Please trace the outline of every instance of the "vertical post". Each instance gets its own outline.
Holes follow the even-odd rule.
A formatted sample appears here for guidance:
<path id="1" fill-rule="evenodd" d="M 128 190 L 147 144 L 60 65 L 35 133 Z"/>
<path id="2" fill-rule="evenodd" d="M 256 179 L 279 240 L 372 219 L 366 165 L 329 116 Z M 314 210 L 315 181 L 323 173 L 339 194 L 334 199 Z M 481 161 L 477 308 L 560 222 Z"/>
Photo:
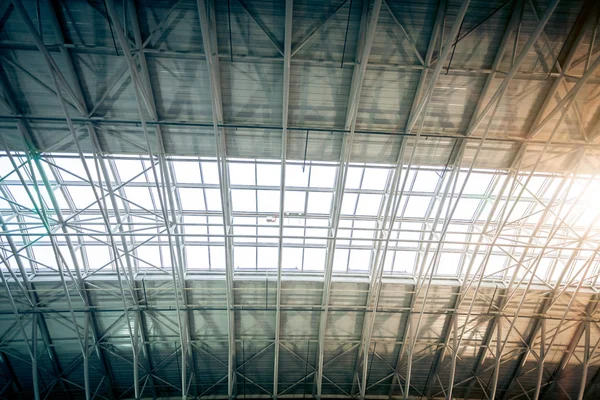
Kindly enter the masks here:
<path id="1" fill-rule="evenodd" d="M 577 400 L 583 400 L 584 395 L 586 386 L 590 360 L 590 322 L 585 320 L 584 324 L 584 328 L 585 332 L 584 331 L 585 338 L 584 349 L 583 370 L 580 383 L 580 387 L 578 393 Z"/>
<path id="2" fill-rule="evenodd" d="M 291 69 L 291 48 L 292 42 L 293 0 L 286 0 L 285 11 L 284 59 L 282 114 L 281 160 L 280 183 L 279 224 L 277 278 L 276 311 L 275 331 L 273 385 L 273 399 L 277 399 L 278 394 L 279 370 L 280 341 L 281 319 L 281 279 L 283 252 L 283 230 L 285 214 L 284 206 L 285 202 L 285 186 L 287 150 L 287 135 L 289 100 L 289 93 Z"/>
<path id="3" fill-rule="evenodd" d="M 38 314 L 34 313 L 32 317 L 32 354 L 33 352 L 32 361 L 32 377 L 34 393 L 35 400 L 40 400 L 40 396 L 39 381 L 37 359 L 38 361 L 38 347 L 37 343 L 38 327 Z M 58 376 L 57 379 L 61 379 Z M 19 318 L 19 316 L 16 317 Z"/>
<path id="4" fill-rule="evenodd" d="M 330 220 L 329 239 L 327 245 L 325 271 L 322 304 L 323 309 L 320 316 L 318 339 L 318 347 L 317 370 L 315 375 L 316 399 L 321 400 L 324 363 L 324 345 L 327 323 L 334 255 L 338 228 L 350 154 L 352 146 L 361 90 L 373 42 L 381 8 L 382 0 L 375 0 L 372 8 L 370 17 L 368 17 L 369 2 L 365 0 L 362 5 L 363 9 L 356 60 L 354 65 L 346 115 L 345 128 L 348 132 L 343 135 L 340 162 L 336 177 L 332 214 Z"/>
<path id="5" fill-rule="evenodd" d="M 212 115 L 216 146 L 221 200 L 223 215 L 223 225 L 225 244 L 226 281 L 228 320 L 228 396 L 230 400 L 234 397 L 236 378 L 236 351 L 233 284 L 233 240 L 231 236 L 231 228 L 232 220 L 230 190 L 226 157 L 225 132 L 221 125 L 223 121 L 220 75 L 216 31 L 216 22 L 214 14 L 214 4 L 205 0 L 197 0 L 197 5 L 200 22 L 203 44 L 209 75 L 209 80 L 211 95 Z M 210 7 L 210 19 L 209 16 L 209 5 Z"/>

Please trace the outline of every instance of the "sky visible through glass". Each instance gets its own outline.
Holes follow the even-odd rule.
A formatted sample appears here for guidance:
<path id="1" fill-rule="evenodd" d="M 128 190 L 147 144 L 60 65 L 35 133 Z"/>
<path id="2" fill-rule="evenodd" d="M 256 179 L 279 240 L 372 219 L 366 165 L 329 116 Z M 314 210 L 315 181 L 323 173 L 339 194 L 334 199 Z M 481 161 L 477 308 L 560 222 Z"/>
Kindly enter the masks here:
<path id="1" fill-rule="evenodd" d="M 334 274 L 367 274 L 382 262 L 384 274 L 413 276 L 433 270 L 437 277 L 458 277 L 482 271 L 489 280 L 526 279 L 576 281 L 584 276 L 587 284 L 595 284 L 598 267 L 594 254 L 598 243 L 599 180 L 594 176 L 535 174 L 528 180 L 526 172 L 511 177 L 507 171 L 473 170 L 464 186 L 467 169 L 454 174 L 449 167 L 418 167 L 398 169 L 390 164 L 349 164 L 331 267 Z M 10 160 L 5 153 L 0 158 L 0 209 L 4 232 L 0 239 L 4 258 L 14 268 L 14 255 L 5 238 L 11 235 L 30 273 L 51 273 L 58 270 L 58 262 L 73 269 L 70 245 L 85 275 L 114 272 L 127 249 L 137 273 L 171 271 L 173 257 L 161 202 L 166 202 L 168 189 L 172 191 L 175 226 L 171 226 L 171 240 L 176 236 L 187 272 L 225 271 L 226 260 L 224 227 L 218 167 L 215 159 L 172 157 L 168 162 L 171 187 L 163 186 L 160 165 L 143 156 L 106 156 L 103 169 L 98 159 L 86 155 L 87 172 L 78 155 L 46 154 L 35 161 L 15 152 Z M 227 166 L 230 186 L 233 269 L 240 272 L 277 270 L 279 261 L 281 163 L 271 160 L 228 159 Z M 284 272 L 324 273 L 333 236 L 332 221 L 338 163 L 288 161 L 286 165 L 281 267 Z M 399 201 L 393 225 L 389 230 L 387 200 Z M 397 193 L 392 192 L 396 172 L 401 172 Z M 57 207 L 64 221 L 65 230 L 60 225 Z M 116 202 L 109 201 L 109 186 Z M 108 230 L 104 214 L 111 224 Z M 160 182 L 157 188 L 154 171 Z M 88 171 L 96 191 L 89 182 Z"/>

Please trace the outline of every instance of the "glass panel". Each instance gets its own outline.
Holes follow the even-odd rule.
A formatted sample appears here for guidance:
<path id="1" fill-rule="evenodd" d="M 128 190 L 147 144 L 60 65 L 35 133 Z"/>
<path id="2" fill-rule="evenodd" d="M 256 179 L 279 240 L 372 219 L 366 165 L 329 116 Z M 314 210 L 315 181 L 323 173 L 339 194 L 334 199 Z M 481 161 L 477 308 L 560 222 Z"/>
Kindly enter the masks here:
<path id="1" fill-rule="evenodd" d="M 582 267 L 598 243 L 600 230 L 591 224 L 598 224 L 600 180 L 595 177 L 587 189 L 591 176 L 576 176 L 573 188 L 567 193 L 569 181 L 558 175 L 536 174 L 530 182 L 523 198 L 516 200 L 521 187 L 517 185 L 507 205 L 505 191 L 490 225 L 483 230 L 501 185 L 508 178 L 504 171 L 476 170 L 472 172 L 461 199 L 453 198 L 458 203 L 446 234 L 440 237 L 444 222 L 438 223 L 435 232 L 431 232 L 433 219 L 442 199 L 433 195 L 440 183 L 442 170 L 435 167 L 416 166 L 409 174 L 385 258 L 384 271 L 389 274 L 415 274 L 415 269 L 431 262 L 439 239 L 441 248 L 434 275 L 451 277 L 466 273 L 467 266 L 472 263 L 471 278 L 478 271 L 489 245 L 480 235 L 492 237 L 502 228 L 498 243 L 510 256 L 496 248 L 485 266 L 484 279 L 497 280 L 515 276 L 525 282 L 532 276 L 525 269 L 533 266 L 542 245 L 552 246 L 541 259 L 534 279 L 562 280 L 562 284 L 572 284 L 583 278 Z M 237 160 L 227 164 L 233 186 L 231 191 L 234 243 L 232 266 L 246 271 L 276 269 L 278 261 L 280 164 L 269 161 Z M 297 160 L 286 165 L 286 187 L 295 189 L 286 191 L 282 267 L 289 271 L 324 272 L 337 166 L 307 162 L 305 172 Z M 223 271 L 225 267 L 223 221 L 217 165 L 214 160 L 177 157 L 169 160 L 176 188 L 177 216 L 183 238 L 186 268 L 200 272 L 207 269 Z M 353 164 L 348 170 L 333 264 L 334 273 L 366 273 L 376 255 L 377 217 L 383 206 L 384 194 L 393 166 Z M 77 262 L 82 265 L 84 258 L 92 271 L 107 265 L 105 272 L 115 272 L 106 228 L 89 184 L 74 175 L 85 177 L 85 171 L 79 157 L 43 155 L 70 172 L 60 170 L 58 182 L 54 182 L 58 168 L 43 162 L 43 168 L 51 181 L 56 199 L 68 223 L 67 231 L 81 235 L 82 249 L 76 249 Z M 172 260 L 157 190 L 143 173 L 116 193 L 118 209 L 128 245 L 135 248 L 135 267 L 142 271 L 171 268 Z M 29 240 L 35 240 L 32 256 L 41 263 L 56 269 L 54 253 L 41 221 L 25 209 L 17 217 L 6 201 L 0 201 L 9 229 L 24 234 L 11 236 L 19 248 Z M 113 183 L 131 179 L 150 165 L 148 157 L 115 155 L 106 157 Z M 1 190 L 17 203 L 33 208 L 28 195 L 16 176 L 0 182 Z M 559 193 L 557 200 L 533 238 L 538 248 L 528 248 L 524 263 L 517 269 L 516 265 L 553 194 Z M 58 234 L 57 239 L 68 268 L 74 267 L 64 236 Z M 39 186 L 44 204 L 49 207 L 52 227 L 57 222 L 45 187 Z M 110 200 L 106 197 L 112 231 L 117 228 L 117 219 Z M 585 285 L 592 284 L 598 267 L 596 261 L 585 278 Z M 27 187 L 34 189 L 28 164 L 22 168 Z M 0 173 L 12 171 L 7 158 L 0 156 Z M 457 180 L 458 190 L 468 173 L 462 168 Z M 71 219 L 71 202 L 77 211 L 95 204 Z M 554 224 L 561 224 L 553 239 L 547 241 Z M 87 156 L 87 163 L 96 175 L 93 159 Z M 442 214 L 443 219 L 450 203 L 447 197 Z M 423 240 L 432 241 L 427 254 Z M 518 177 L 523 184 L 528 176 L 523 173 Z M 25 159 L 20 155 L 14 159 L 21 164 Z M 33 269 L 46 269 L 33 262 Z M 480 240 L 477 255 L 472 253 Z M 33 192 L 35 202 L 39 202 L 37 192 Z M 430 206 L 432 210 L 426 222 L 426 214 Z M 542 199 L 542 205 L 529 191 Z"/>
<path id="2" fill-rule="evenodd" d="M 278 255 L 278 247 L 258 247 L 258 269 L 277 269 Z"/>
<path id="3" fill-rule="evenodd" d="M 256 247 L 250 247 L 234 246 L 234 263 L 236 269 L 256 269 Z"/>
<path id="4" fill-rule="evenodd" d="M 185 246 L 185 252 L 187 264 L 187 269 L 210 269 L 209 256 L 209 250 L 208 246 Z"/>
<path id="5" fill-rule="evenodd" d="M 396 273 L 412 273 L 414 268 L 415 260 L 416 262 L 417 253 L 413 251 L 397 251 L 395 256 L 394 263 L 393 271 Z"/>
<path id="6" fill-rule="evenodd" d="M 430 199 L 429 197 L 415 196 L 410 196 L 404 213 L 404 217 L 413 218 L 424 218 L 427 210 L 429 206 Z"/>
<path id="7" fill-rule="evenodd" d="M 326 253 L 326 249 L 322 248 L 305 248 L 304 253 L 304 263 L 303 267 L 305 271 L 316 271 L 323 272 L 324 268 Z"/>
<path id="8" fill-rule="evenodd" d="M 217 164 L 216 162 L 200 162 L 201 165 L 203 181 L 206 184 L 212 184 L 219 185 L 219 176 Z"/>
<path id="9" fill-rule="evenodd" d="M 362 189 L 380 190 L 384 190 L 387 182 L 389 171 L 388 169 L 374 168 L 365 168 L 364 176 L 363 178 Z"/>
<path id="10" fill-rule="evenodd" d="M 303 172 L 302 170 L 302 166 L 288 163 L 286 166 L 286 177 L 285 181 L 286 187 L 308 187 L 308 183 L 310 166 L 307 166 Z"/>
<path id="11" fill-rule="evenodd" d="M 279 213 L 280 204 L 280 200 L 279 191 L 269 190 L 257 190 L 258 200 L 258 212 L 266 212 Z"/>
<path id="12" fill-rule="evenodd" d="M 211 269 L 225 269 L 226 264 L 225 253 L 225 248 L 222 246 L 210 246 L 209 250 L 210 260 L 210 265 Z"/>
<path id="13" fill-rule="evenodd" d="M 175 173 L 176 181 L 179 183 L 201 183 L 202 181 L 200 174 L 200 170 L 198 162 L 193 162 L 173 161 L 172 163 Z"/>
<path id="14" fill-rule="evenodd" d="M 275 186 L 279 187 L 280 185 L 281 168 L 280 165 L 264 164 L 257 164 L 257 184 L 263 186 Z M 287 175 L 286 178 L 287 181 Z"/>
<path id="15" fill-rule="evenodd" d="M 284 199 L 284 208 L 285 212 L 303 213 L 304 212 L 306 193 L 304 192 L 290 191 L 286 191 Z"/>
<path id="16" fill-rule="evenodd" d="M 349 257 L 349 270 L 357 272 L 368 272 L 370 267 L 371 250 L 367 250 L 351 249 Z"/>
<path id="17" fill-rule="evenodd" d="M 359 195 L 354 193 L 345 193 L 342 200 L 341 214 L 344 215 L 354 215 L 357 201 Z"/>
<path id="18" fill-rule="evenodd" d="M 317 188 L 333 188 L 335 180 L 337 168 L 335 167 L 315 166 L 311 166 L 310 187 Z"/>
<path id="19" fill-rule="evenodd" d="M 211 211 L 215 211 L 222 212 L 221 201 L 221 197 L 220 190 L 216 189 L 205 189 L 206 203 L 207 210 Z"/>
<path id="20" fill-rule="evenodd" d="M 88 245 L 85 249 L 88 263 L 90 270 L 96 270 L 103 267 L 103 271 L 108 272 L 112 269 L 112 265 L 111 258 L 110 252 L 108 246 L 100 245 L 94 245 L 92 246 Z M 156 262 L 156 259 L 152 259 L 153 262 Z M 111 265 L 106 265 L 109 263 L 110 261 Z"/>
<path id="21" fill-rule="evenodd" d="M 181 204 L 183 210 L 206 210 L 204 199 L 204 194 L 202 189 L 180 188 L 178 190 L 180 198 Z"/>
<path id="22" fill-rule="evenodd" d="M 379 213 L 381 202 L 383 196 L 375 194 L 360 194 L 356 211 L 356 215 L 377 216 Z"/>
<path id="23" fill-rule="evenodd" d="M 347 249 L 336 248 L 335 250 L 333 264 L 333 271 L 338 272 L 346 272 L 347 269 L 349 253 L 350 251 Z"/>
<path id="24" fill-rule="evenodd" d="M 432 171 L 417 171 L 417 177 L 412 188 L 412 192 L 434 192 L 440 179 L 440 175 L 436 172 Z"/>
<path id="25" fill-rule="evenodd" d="M 119 182 L 127 182 L 131 180 L 133 182 L 146 182 L 145 175 L 143 174 L 144 168 L 140 160 L 123 160 L 119 159 L 114 161 L 119 177 Z M 151 175 L 153 171 L 149 170 L 147 174 Z M 186 170 L 193 170 L 193 168 L 189 168 Z M 200 182 L 199 178 L 198 180 L 193 182 Z M 191 166 L 189 163 L 187 165 Z M 150 164 L 147 166 L 150 167 Z"/>
<path id="26" fill-rule="evenodd" d="M 303 249 L 301 248 L 283 247 L 282 252 L 283 250 L 282 258 L 282 268 L 298 271 L 302 270 L 303 254 Z"/>
<path id="27" fill-rule="evenodd" d="M 362 180 L 363 168 L 353 167 L 349 167 L 347 172 L 346 183 L 346 189 L 358 189 L 360 188 L 361 180 Z"/>
<path id="28" fill-rule="evenodd" d="M 256 212 L 256 190 L 243 190 L 235 189 L 231 191 L 232 203 L 232 207 L 234 212 L 238 211 L 247 212 Z"/>
<path id="29" fill-rule="evenodd" d="M 255 168 L 253 164 L 239 163 L 229 163 L 229 179 L 231 185 L 256 185 Z"/>
<path id="30" fill-rule="evenodd" d="M 444 275 L 453 276 L 457 274 L 460 265 L 461 255 L 460 253 L 445 253 L 443 251 L 439 257 L 438 267 L 437 265 L 437 271 L 438 275 Z"/>
<path id="31" fill-rule="evenodd" d="M 124 190 L 129 207 L 138 209 L 143 208 L 149 210 L 154 210 L 155 208 L 153 201 L 154 200 L 157 206 L 160 206 L 158 196 L 153 197 L 153 190 L 156 194 L 156 189 L 152 188 L 142 187 L 126 187 Z"/>
<path id="32" fill-rule="evenodd" d="M 310 192 L 308 198 L 307 213 L 312 214 L 329 214 L 330 212 L 332 197 L 332 193 L 314 192 Z"/>

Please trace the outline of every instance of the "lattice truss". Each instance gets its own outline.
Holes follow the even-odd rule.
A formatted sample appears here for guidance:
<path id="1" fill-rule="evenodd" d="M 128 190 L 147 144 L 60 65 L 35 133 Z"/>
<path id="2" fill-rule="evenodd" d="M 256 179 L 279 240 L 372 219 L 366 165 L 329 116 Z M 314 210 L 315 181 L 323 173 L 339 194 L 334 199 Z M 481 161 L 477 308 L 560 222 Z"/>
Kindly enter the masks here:
<path id="1" fill-rule="evenodd" d="M 253 397 L 432 398 L 594 398 L 600 381 L 598 296 L 600 229 L 597 96 L 600 60 L 595 42 L 600 6 L 594 1 L 421 2 L 413 9 L 401 2 L 347 0 L 326 5 L 288 0 L 275 5 L 246 1 L 151 4 L 144 2 L 23 2 L 16 0 L 0 4 L 0 90 L 0 275 L 3 287 L 0 320 L 1 395 L 10 398 L 249 398 Z M 412 12 L 425 22 L 407 21 Z"/>

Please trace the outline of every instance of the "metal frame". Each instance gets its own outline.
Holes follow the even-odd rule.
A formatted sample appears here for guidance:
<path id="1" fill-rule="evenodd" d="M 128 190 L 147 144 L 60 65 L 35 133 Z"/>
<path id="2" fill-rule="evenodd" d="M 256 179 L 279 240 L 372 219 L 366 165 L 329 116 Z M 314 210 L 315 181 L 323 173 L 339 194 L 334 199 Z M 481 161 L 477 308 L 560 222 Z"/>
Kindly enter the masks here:
<path id="1" fill-rule="evenodd" d="M 586 191 L 597 177 L 579 174 L 579 166 L 595 163 L 594 131 L 583 130 L 582 110 L 574 103 L 585 84 L 599 83 L 593 72 L 600 66 L 591 44 L 586 59 L 574 59 L 589 30 L 596 31 L 598 7 L 586 1 L 566 40 L 548 72 L 523 72 L 518 69 L 538 39 L 551 46 L 544 29 L 559 0 L 552 1 L 539 21 L 520 54 L 514 46 L 509 71 L 498 70 L 514 39 L 518 43 L 526 1 L 516 0 L 491 69 L 448 68 L 447 75 L 487 77 L 466 131 L 440 135 L 424 131 L 425 117 L 447 58 L 461 39 L 458 35 L 470 2 L 463 0 L 450 32 L 444 32 L 446 1 L 440 1 L 427 51 L 423 59 L 409 32 L 384 0 L 364 1 L 355 60 L 343 62 L 353 70 L 343 128 L 290 126 L 290 95 L 294 65 L 339 66 L 337 61 L 301 59 L 296 53 L 349 2 L 339 3 L 297 43 L 293 42 L 294 0 L 286 0 L 282 46 L 264 18 L 240 4 L 265 33 L 282 57 L 241 56 L 218 53 L 216 2 L 199 0 L 196 5 L 204 52 L 152 49 L 151 39 L 162 33 L 180 2 L 175 2 L 144 39 L 135 0 L 120 5 L 108 0 L 106 14 L 97 9 L 115 34 L 115 48 L 68 43 L 61 4 L 52 1 L 50 19 L 57 45 L 48 45 L 20 0 L 0 5 L 0 15 L 20 14 L 35 43 L 0 42 L 5 51 L 40 52 L 53 83 L 48 84 L 5 54 L 1 60 L 24 74 L 37 88 L 56 97 L 64 117 L 23 114 L 7 78 L 3 75 L 0 105 L 10 112 L 0 122 L 16 126 L 28 152 L 1 144 L 15 172 L 0 179 L 0 200 L 8 205 L 0 218 L 1 277 L 10 307 L 0 313 L 15 318 L 15 332 L 1 340 L 0 362 L 10 382 L 1 389 L 25 396 L 28 392 L 12 365 L 22 357 L 9 348 L 13 340 L 25 345 L 30 356 L 35 398 L 42 398 L 39 338 L 51 358 L 54 379 L 45 392 L 46 396 L 59 384 L 69 397 L 71 388 L 85 392 L 86 398 L 105 397 L 98 391 L 106 383 L 106 397 L 121 396 L 110 364 L 114 358 L 131 364 L 134 378 L 129 389 L 137 399 L 149 390 L 155 398 L 160 390 L 181 392 L 181 398 L 224 397 L 220 385 L 227 380 L 226 398 L 254 396 L 237 393 L 238 377 L 262 395 L 293 398 L 298 385 L 314 379 L 314 396 L 375 398 L 390 380 L 388 397 L 468 397 L 479 388 L 488 399 L 513 397 L 512 386 L 520 385 L 518 396 L 546 397 L 558 388 L 565 369 L 584 343 L 579 399 L 591 396 L 600 379 L 598 371 L 586 387 L 589 368 L 597 364 L 595 337 L 599 241 L 594 219 L 588 227 L 577 226 L 577 202 L 568 195 L 584 179 Z M 282 126 L 231 124 L 224 120 L 219 62 L 282 63 Z M 209 78 L 212 122 L 166 120 L 159 116 L 148 56 L 205 61 Z M 406 129 L 387 132 L 358 130 L 356 124 L 367 68 L 421 72 Z M 543 80 L 550 78 L 554 81 L 525 138 L 488 138 L 498 107 L 512 79 Z M 382 5 L 410 44 L 421 65 L 392 65 L 369 63 Z M 87 103 L 75 60 L 81 52 L 101 55 L 116 51 L 126 63 L 110 80 L 95 107 Z M 238 128 L 281 132 L 280 160 L 229 159 L 226 137 Z M 197 157 L 192 160 L 167 153 L 166 131 L 175 127 L 213 129 L 217 159 Z M 318 135 L 341 134 L 339 162 L 289 160 L 290 136 L 300 131 Z M 357 135 L 401 135 L 396 161 L 379 165 L 355 164 L 352 154 Z M 267 345 L 238 365 L 236 349 L 249 341 L 235 319 L 253 311 L 274 315 L 273 336 L 259 339 Z M 285 317 L 299 312 L 319 315 L 318 331 L 306 341 L 316 354 L 316 364 L 283 343 L 298 338 L 283 335 Z M 96 117 L 96 110 L 113 89 L 131 79 L 139 116 L 130 120 Z M 327 336 L 331 310 L 362 314 L 360 334 L 344 342 L 345 350 L 326 361 L 326 347 L 338 338 Z M 114 155 L 102 146 L 105 130 L 141 125 L 140 155 Z M 238 190 L 272 194 L 279 190 L 276 225 L 261 223 L 271 212 L 239 210 L 231 194 Z M 257 170 L 264 165 L 280 167 L 279 185 L 231 185 L 230 166 L 235 162 Z M 227 338 L 195 337 L 189 315 L 212 311 L 227 313 Z M 501 171 L 477 171 L 485 143 L 516 144 L 511 166 Z M 246 271 L 234 264 L 234 248 L 276 248 L 276 266 Z M 454 144 L 443 167 L 418 165 L 416 151 L 429 138 L 443 138 Z M 69 342 L 80 347 L 82 355 L 65 368 L 55 350 L 46 319 L 74 333 Z M 335 183 L 330 187 L 294 186 L 285 170 L 307 164 L 312 177 L 321 168 L 335 168 Z M 308 250 L 326 251 L 323 271 L 289 271 L 283 257 L 286 248 L 301 249 L 303 261 Z M 208 249 L 213 245 L 225 248 L 225 269 L 212 268 L 210 252 L 207 270 L 192 270 L 186 250 L 194 245 Z M 561 332 L 546 327 L 546 321 L 569 322 L 577 326 L 555 371 L 547 371 L 545 362 Z M 364 305 L 342 306 L 331 304 L 332 287 L 354 282 L 368 287 Z M 226 300 L 217 306 L 190 301 L 197 282 L 224 283 Z M 351 270 L 347 259 L 344 274 L 334 270 L 336 250 L 366 251 L 372 255 L 364 271 Z M 36 139 L 36 123 L 59 123 L 69 134 L 44 153 Z M 319 304 L 302 306 L 288 304 L 284 295 L 312 282 L 323 286 Z M 355 356 L 351 391 L 323 371 L 349 355 Z M 220 210 L 186 208 L 184 191 L 194 189 L 207 200 L 207 191 L 219 190 Z M 273 390 L 244 367 L 271 351 L 273 345 Z M 574 149 L 564 156 L 572 169 L 551 175 L 536 171 L 560 145 Z M 150 324 L 158 323 L 179 346 L 166 357 L 156 358 Z M 408 321 L 395 338 L 374 338 L 376 323 L 394 314 Z M 307 373 L 287 386 L 280 355 L 281 347 L 301 362 Z M 204 356 L 228 370 L 222 379 L 201 381 L 196 365 Z M 571 113 L 584 139 L 567 142 L 555 139 L 557 128 Z M 265 282 L 265 304 L 248 305 L 240 299 L 252 282 Z M 106 339 L 121 327 L 134 353 L 131 363 Z M 382 305 L 387 285 L 409 291 L 406 306 Z M 314 194 L 332 195 L 331 213 L 309 212 L 309 197 Z M 431 359 L 426 392 L 415 385 L 414 364 Z M 202 182 L 182 183 L 174 170 L 184 164 L 198 167 Z M 384 188 L 364 188 L 365 170 L 376 169 L 388 177 Z M 376 215 L 361 215 L 358 211 L 361 196 L 382 196 Z M 437 340 L 423 337 L 424 322 L 431 314 L 444 321 Z M 447 308 L 431 310 L 433 291 L 451 285 Z M 286 215 L 286 198 L 291 193 L 304 195 L 303 213 Z M 180 353 L 178 386 L 159 376 Z M 227 348 L 227 363 L 202 347 L 206 340 L 217 340 Z M 480 193 L 466 190 L 470 178 L 491 175 L 490 187 Z M 110 250 L 111 260 L 99 269 L 87 251 L 97 247 Z M 102 378 L 96 389 L 90 384 L 91 352 L 100 360 Z M 399 274 L 396 254 L 415 254 L 411 273 Z M 118 177 L 123 164 L 138 161 L 144 169 L 129 180 Z M 152 207 L 142 206 L 127 194 L 131 188 L 150 192 Z M 91 187 L 94 201 L 83 208 L 70 192 Z M 414 189 L 427 173 L 439 174 L 432 192 Z M 458 262 L 455 277 L 444 277 L 440 272 L 449 253 Z M 78 160 L 86 175 L 75 177 L 62 166 L 64 160 Z M 373 342 L 394 347 L 395 366 L 372 346 Z M 99 291 L 122 303 L 118 308 L 89 300 Z M 518 330 L 517 318 L 535 318 L 528 338 Z M 215 163 L 220 182 L 205 182 L 206 163 Z M 142 251 L 158 246 L 161 259 L 154 263 L 143 260 Z M 351 169 L 362 168 L 359 187 L 346 187 Z M 411 197 L 428 201 L 419 216 L 411 215 Z M 536 373 L 536 387 L 524 387 L 518 379 L 523 373 Z M 469 219 L 454 218 L 464 210 L 465 200 L 478 205 Z M 463 345 L 479 347 L 471 366 L 462 351 Z M 148 302 L 168 294 L 174 303 L 173 309 Z M 102 332 L 101 323 L 104 314 L 119 315 L 114 324 Z M 342 212 L 343 201 L 350 195 L 357 197 L 351 214 Z M 502 270 L 491 274 L 492 257 L 505 257 Z M 83 385 L 67 376 L 83 364 Z M 531 296 L 544 299 L 539 310 L 526 309 Z M 531 354 L 538 360 L 536 370 L 524 371 L 524 366 Z M 451 373 L 447 385 L 439 372 L 449 360 Z M 19 189 L 23 188 L 34 207 L 19 203 Z M 474 344 L 470 332 L 482 328 L 486 333 Z M 503 82 L 486 103 L 491 85 L 500 78 Z M 89 137 L 94 152 L 86 155 L 81 144 Z M 287 228 L 303 230 L 302 244 L 289 232 Z M 56 260 L 46 261 L 37 255 L 50 249 Z M 559 262 L 567 265 L 557 279 L 551 277 Z M 508 344 L 510 334 L 519 336 L 524 346 Z M 585 71 L 579 76 L 571 69 L 585 61 Z M 530 189 L 535 178 L 545 181 L 540 190 Z M 505 370 L 506 362 L 518 359 L 517 369 Z M 552 264 L 544 275 L 540 272 L 542 259 Z M 467 379 L 458 382 L 459 368 L 470 373 Z M 387 368 L 375 378 L 371 376 L 374 366 Z M 490 305 L 486 313 L 475 308 L 480 301 Z M 508 387 L 501 387 L 501 376 L 511 375 Z M 536 137 L 543 128 L 551 134 L 547 140 Z M 557 301 L 567 301 L 566 309 L 555 311 Z M 491 371 L 491 382 L 482 382 L 481 375 Z M 57 153 L 67 147 L 78 151 L 69 155 Z M 517 206 L 526 205 L 524 214 L 515 217 Z M 277 234 L 260 232 L 265 228 L 276 228 Z M 202 218 L 201 223 L 190 223 L 188 217 Z M 40 301 L 38 290 L 50 293 Z M 592 297 L 588 304 L 579 304 L 585 296 Z M 276 273 L 276 288 L 268 287 Z M 493 366 L 485 362 L 493 352 Z M 323 389 L 325 379 L 332 392 Z"/>

